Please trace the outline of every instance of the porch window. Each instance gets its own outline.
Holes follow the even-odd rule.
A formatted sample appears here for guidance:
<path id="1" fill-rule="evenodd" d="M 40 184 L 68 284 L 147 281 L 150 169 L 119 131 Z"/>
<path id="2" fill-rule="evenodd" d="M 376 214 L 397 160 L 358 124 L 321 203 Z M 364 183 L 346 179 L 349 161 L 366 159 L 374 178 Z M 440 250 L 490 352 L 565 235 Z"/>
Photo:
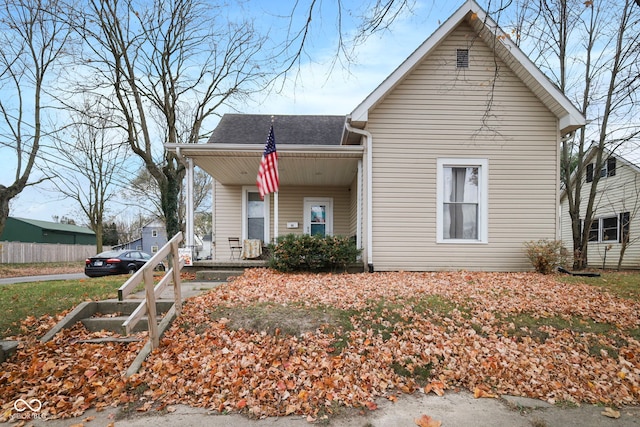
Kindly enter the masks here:
<path id="1" fill-rule="evenodd" d="M 486 159 L 438 159 L 437 176 L 438 191 L 437 196 L 437 242 L 442 243 L 487 243 L 487 176 L 488 163 Z"/>

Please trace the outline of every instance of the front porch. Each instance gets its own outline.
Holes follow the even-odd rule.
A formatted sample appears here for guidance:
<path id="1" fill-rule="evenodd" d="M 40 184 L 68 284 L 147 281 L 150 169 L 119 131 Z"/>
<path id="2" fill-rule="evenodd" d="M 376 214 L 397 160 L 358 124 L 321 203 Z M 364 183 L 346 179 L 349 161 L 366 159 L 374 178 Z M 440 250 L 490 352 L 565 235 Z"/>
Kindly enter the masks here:
<path id="1" fill-rule="evenodd" d="M 207 144 L 166 144 L 165 149 L 174 151 L 188 163 L 187 178 L 192 176 L 193 167 L 198 167 L 213 177 L 212 196 L 212 235 L 215 248 L 211 255 L 214 261 L 226 262 L 237 248 L 228 243 L 228 239 L 261 240 L 265 245 L 286 234 L 318 234 L 354 236 L 358 247 L 362 248 L 363 242 L 364 193 L 363 164 L 364 148 L 361 144 L 361 137 L 344 131 L 346 116 L 278 116 L 225 114 L 216 128 Z M 260 197 L 256 180 L 267 134 L 272 124 L 277 142 L 279 180 L 278 191 Z M 187 212 L 187 236 L 192 235 L 192 213 Z M 192 186 L 188 178 L 187 193 L 192 194 Z M 191 206 L 191 197 L 187 197 L 187 207 Z M 214 265 L 202 266 L 210 270 Z M 222 264 L 215 269 L 227 268 Z"/>

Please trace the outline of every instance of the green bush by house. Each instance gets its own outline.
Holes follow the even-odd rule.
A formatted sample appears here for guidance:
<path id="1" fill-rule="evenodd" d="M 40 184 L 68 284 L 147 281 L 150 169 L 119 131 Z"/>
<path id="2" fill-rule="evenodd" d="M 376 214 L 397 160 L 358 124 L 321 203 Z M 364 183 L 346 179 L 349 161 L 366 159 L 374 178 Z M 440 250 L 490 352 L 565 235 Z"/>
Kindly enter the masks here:
<path id="1" fill-rule="evenodd" d="M 282 272 L 301 271 L 335 271 L 339 269 L 345 269 L 351 264 L 355 262 L 360 252 L 352 238 L 341 236 L 318 236 L 289 234 L 278 238 L 277 244 L 270 246 L 271 255 L 269 262 L 270 267 Z"/>

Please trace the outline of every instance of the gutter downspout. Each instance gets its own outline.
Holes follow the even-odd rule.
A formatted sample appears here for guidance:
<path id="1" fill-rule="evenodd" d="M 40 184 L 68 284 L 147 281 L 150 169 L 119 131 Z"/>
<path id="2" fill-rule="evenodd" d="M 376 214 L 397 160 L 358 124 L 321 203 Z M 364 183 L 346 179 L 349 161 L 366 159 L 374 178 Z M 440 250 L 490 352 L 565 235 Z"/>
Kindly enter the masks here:
<path id="1" fill-rule="evenodd" d="M 364 136 L 366 139 L 365 145 L 366 149 L 366 168 L 367 190 L 367 260 L 369 273 L 374 271 L 372 242 L 373 238 L 372 227 L 372 134 L 368 131 L 352 127 L 349 122 L 352 118 L 348 116 L 345 122 L 345 128 L 350 132 Z"/>

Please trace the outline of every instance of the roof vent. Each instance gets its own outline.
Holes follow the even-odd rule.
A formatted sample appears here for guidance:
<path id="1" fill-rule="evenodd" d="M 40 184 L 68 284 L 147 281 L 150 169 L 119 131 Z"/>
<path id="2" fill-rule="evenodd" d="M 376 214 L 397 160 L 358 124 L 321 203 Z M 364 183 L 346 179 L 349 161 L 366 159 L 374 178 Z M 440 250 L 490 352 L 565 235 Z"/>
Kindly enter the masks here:
<path id="1" fill-rule="evenodd" d="M 457 67 L 458 69 L 463 68 L 469 68 L 469 50 L 467 49 L 457 49 L 457 56 L 456 54 L 457 60 Z"/>

